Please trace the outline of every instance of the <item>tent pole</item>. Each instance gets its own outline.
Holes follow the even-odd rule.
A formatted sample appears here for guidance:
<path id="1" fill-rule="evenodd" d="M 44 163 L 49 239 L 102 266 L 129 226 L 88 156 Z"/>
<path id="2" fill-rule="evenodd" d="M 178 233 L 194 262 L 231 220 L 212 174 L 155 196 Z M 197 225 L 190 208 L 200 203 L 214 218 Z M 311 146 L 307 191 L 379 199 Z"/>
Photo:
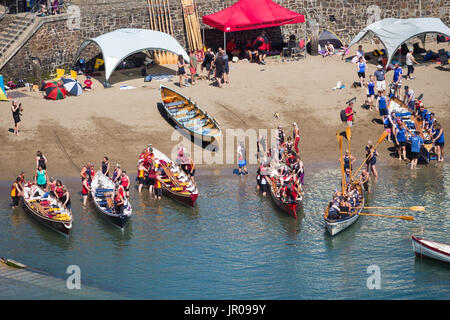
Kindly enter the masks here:
<path id="1" fill-rule="evenodd" d="M 224 45 L 223 49 L 226 50 L 226 32 L 224 32 Z"/>

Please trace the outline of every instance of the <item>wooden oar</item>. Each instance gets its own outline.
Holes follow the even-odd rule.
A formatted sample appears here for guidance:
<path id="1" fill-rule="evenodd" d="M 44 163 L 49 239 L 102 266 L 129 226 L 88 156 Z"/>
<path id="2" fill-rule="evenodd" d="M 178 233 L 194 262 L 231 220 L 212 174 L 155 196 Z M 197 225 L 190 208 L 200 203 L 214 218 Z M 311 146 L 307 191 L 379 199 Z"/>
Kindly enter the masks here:
<path id="1" fill-rule="evenodd" d="M 379 144 L 385 140 L 389 133 L 386 131 L 384 131 L 382 135 L 381 135 L 377 141 L 377 143 L 374 148 L 374 150 L 376 149 Z M 352 177 L 353 180 L 356 176 L 356 175 L 366 162 L 369 158 L 371 154 L 370 152 L 369 154 L 366 158 L 365 161 L 363 161 L 361 165 Z"/>
<path id="2" fill-rule="evenodd" d="M 414 217 L 410 216 L 403 216 L 385 215 L 380 214 L 364 213 L 359 213 L 360 215 L 373 216 L 382 217 L 397 218 L 405 220 L 409 220 L 410 221 L 414 220 Z"/>
<path id="3" fill-rule="evenodd" d="M 351 136 L 351 128 L 352 127 L 348 126 L 346 128 L 346 135 L 348 143 L 349 157 L 350 174 L 350 178 L 352 176 L 351 173 L 351 167 L 352 169 L 351 160 L 350 144 Z"/>
<path id="4" fill-rule="evenodd" d="M 344 171 L 343 157 L 342 148 L 342 136 L 340 136 L 339 131 L 337 135 L 337 136 L 340 149 L 340 157 L 341 167 L 342 185 L 342 193 L 345 194 L 346 188 L 346 183 Z"/>
<path id="5" fill-rule="evenodd" d="M 410 220 L 410 221 L 414 220 L 414 217 L 410 216 L 404 216 L 386 215 L 381 214 L 365 213 L 358 213 L 361 215 L 371 216 L 382 217 L 397 218 L 405 220 Z M 339 212 L 342 214 L 347 214 L 350 212 Z M 369 207 L 364 207 L 364 209 L 368 208 Z"/>
<path id="6" fill-rule="evenodd" d="M 425 207 L 421 206 L 412 206 L 410 207 L 365 207 L 365 209 L 397 209 L 402 210 L 402 209 L 406 210 L 419 211 L 425 211 Z"/>

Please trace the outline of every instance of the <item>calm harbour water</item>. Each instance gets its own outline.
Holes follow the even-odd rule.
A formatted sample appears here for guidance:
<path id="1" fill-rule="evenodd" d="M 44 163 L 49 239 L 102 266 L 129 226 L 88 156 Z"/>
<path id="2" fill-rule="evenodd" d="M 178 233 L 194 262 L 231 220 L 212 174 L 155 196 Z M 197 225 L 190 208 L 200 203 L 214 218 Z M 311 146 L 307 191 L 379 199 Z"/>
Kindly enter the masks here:
<path id="1" fill-rule="evenodd" d="M 416 235 L 450 244 L 450 164 L 432 164 L 411 172 L 407 166 L 397 165 L 379 168 L 380 176 L 366 202 L 367 206 L 426 206 L 426 212 L 383 210 L 369 211 L 375 213 L 405 215 L 414 215 L 415 221 L 363 216 L 351 227 L 333 238 L 326 233 L 322 217 L 323 210 L 340 179 L 340 169 L 306 168 L 306 197 L 297 221 L 275 207 L 269 196 L 263 197 L 255 188 L 255 168 L 250 168 L 248 176 L 238 177 L 223 169 L 220 176 L 215 171 L 199 170 L 196 178 L 200 193 L 196 209 L 191 209 L 164 197 L 160 202 L 149 198 L 147 191 L 139 195 L 134 188 L 131 192 L 133 215 L 124 232 L 100 217 L 93 206 L 81 207 L 80 180 L 73 177 L 64 181 L 71 191 L 74 220 L 72 235 L 67 238 L 41 225 L 21 208 L 11 210 L 9 194 L 10 182 L 0 182 L 0 235 L 0 256 L 11 258 L 65 280 L 68 276 L 65 269 L 70 265 L 80 266 L 82 287 L 76 298 L 83 298 L 83 290 L 96 289 L 85 298 L 162 299 L 450 299 L 450 267 L 442 263 L 415 258 L 412 250 L 411 235 Z M 35 284 L 9 279 L 0 275 L 0 299 L 64 299 L 74 298 L 72 290 L 53 291 Z M 368 277 L 367 268 L 376 264 L 381 270 L 381 290 L 368 290 L 366 283 Z"/>

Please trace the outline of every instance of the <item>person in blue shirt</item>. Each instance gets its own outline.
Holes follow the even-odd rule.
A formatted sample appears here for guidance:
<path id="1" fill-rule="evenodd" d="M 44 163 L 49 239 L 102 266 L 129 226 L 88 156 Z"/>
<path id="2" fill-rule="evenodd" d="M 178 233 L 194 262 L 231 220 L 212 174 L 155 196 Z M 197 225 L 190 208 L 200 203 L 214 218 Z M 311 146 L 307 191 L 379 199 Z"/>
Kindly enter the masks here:
<path id="1" fill-rule="evenodd" d="M 394 95 L 397 97 L 401 96 L 400 95 L 400 90 L 403 76 L 402 72 L 402 68 L 399 65 L 399 63 L 396 63 L 395 66 L 393 79 L 394 91 Z"/>
<path id="2" fill-rule="evenodd" d="M 387 100 L 384 94 L 385 93 L 383 89 L 382 91 L 379 91 L 377 100 L 378 104 L 378 109 L 379 113 L 383 120 L 385 119 L 388 114 Z"/>
<path id="3" fill-rule="evenodd" d="M 369 110 L 372 111 L 375 97 L 375 79 L 373 75 L 372 74 L 369 78 L 369 80 L 367 83 L 367 98 L 366 103 L 369 104 Z"/>
<path id="4" fill-rule="evenodd" d="M 423 128 L 426 130 L 431 130 L 431 129 L 436 121 L 435 114 L 432 112 L 428 112 L 426 116 L 424 118 L 423 124 Z"/>
<path id="5" fill-rule="evenodd" d="M 411 165 L 411 169 L 413 169 L 417 168 L 417 165 L 420 151 L 421 147 L 424 142 L 422 138 L 419 135 L 415 134 L 410 137 L 411 147 L 411 152 L 412 158 Z"/>
<path id="6" fill-rule="evenodd" d="M 357 73 L 360 80 L 361 86 L 361 88 L 364 88 L 365 84 L 365 74 L 367 67 L 364 57 L 360 57 L 358 62 L 357 65 Z"/>
<path id="7" fill-rule="evenodd" d="M 433 138 L 434 148 L 438 158 L 438 162 L 443 162 L 444 160 L 444 147 L 445 143 L 444 136 L 444 132 L 442 127 L 439 123 L 435 123 L 433 133 Z"/>
<path id="8" fill-rule="evenodd" d="M 407 131 L 410 132 L 409 130 L 401 120 L 399 120 L 397 125 L 395 129 L 395 141 L 397 152 L 398 152 L 399 160 L 406 160 L 406 147 L 407 135 Z"/>

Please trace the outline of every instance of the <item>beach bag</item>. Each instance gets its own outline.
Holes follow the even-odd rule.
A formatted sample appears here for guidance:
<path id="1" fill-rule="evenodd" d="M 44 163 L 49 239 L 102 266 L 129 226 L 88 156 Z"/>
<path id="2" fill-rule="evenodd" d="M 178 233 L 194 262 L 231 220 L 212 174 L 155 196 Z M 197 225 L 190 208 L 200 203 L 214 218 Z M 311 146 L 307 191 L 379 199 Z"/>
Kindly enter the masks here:
<path id="1" fill-rule="evenodd" d="M 345 122 L 347 121 L 347 117 L 346 114 L 345 109 L 342 109 L 340 113 L 340 117 L 341 121 Z"/>

